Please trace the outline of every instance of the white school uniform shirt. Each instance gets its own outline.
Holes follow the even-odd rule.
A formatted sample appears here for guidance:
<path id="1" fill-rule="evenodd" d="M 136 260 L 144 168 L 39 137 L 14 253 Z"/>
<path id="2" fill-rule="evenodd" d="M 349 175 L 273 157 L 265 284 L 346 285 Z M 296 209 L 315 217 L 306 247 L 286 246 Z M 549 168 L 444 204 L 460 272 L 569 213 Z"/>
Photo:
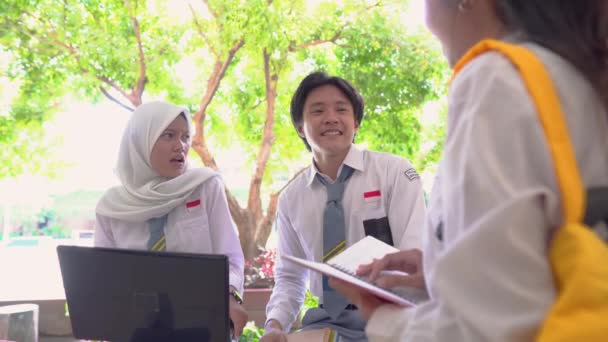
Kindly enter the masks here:
<path id="1" fill-rule="evenodd" d="M 349 246 L 365 237 L 363 221 L 371 218 L 388 217 L 394 244 L 398 249 L 421 248 L 421 237 L 425 214 L 425 203 L 420 179 L 410 163 L 406 159 L 385 153 L 362 150 L 353 144 L 343 163 L 351 167 L 355 170 L 346 184 L 342 202 L 344 211 L 346 231 L 346 244 Z M 289 330 L 302 305 L 310 275 L 310 291 L 322 301 L 322 276 L 297 265 L 282 262 L 280 256 L 289 255 L 321 262 L 323 251 L 323 214 L 326 206 L 327 194 L 326 188 L 316 179 L 317 169 L 312 166 L 293 181 L 281 194 L 279 198 L 276 222 L 276 228 L 278 232 L 278 255 L 275 272 L 275 285 L 267 307 L 267 320 L 274 319 L 280 322 L 285 331 Z"/>
<path id="2" fill-rule="evenodd" d="M 205 254 L 223 254 L 228 256 L 229 264 L 229 284 L 242 293 L 243 285 L 244 258 L 235 226 L 230 215 L 222 181 L 218 176 L 209 179 L 197 187 L 186 201 L 169 212 L 165 227 L 166 251 Z M 135 250 L 147 250 L 147 244 L 150 234 L 147 222 L 129 222 L 104 216 L 97 214 L 94 246 L 130 249 Z"/>
<path id="3" fill-rule="evenodd" d="M 423 341 L 510 342 L 533 341 L 556 295 L 548 254 L 551 238 L 562 221 L 561 202 L 547 143 L 533 103 L 526 90 L 519 74 L 506 58 L 496 52 L 489 52 L 470 62 L 453 81 L 449 95 L 448 132 L 444 155 L 439 167 L 437 184 L 432 192 L 425 236 L 424 267 L 432 300 L 416 308 L 401 309 L 388 305 L 381 306 L 372 316 L 366 328 L 370 341 Z M 588 187 L 608 185 L 608 127 L 606 113 L 600 100 L 590 85 L 574 67 L 557 55 L 536 45 L 525 44 L 536 52 L 548 69 L 558 93 L 566 119 L 584 184 Z M 443 225 L 443 242 L 437 238 L 437 228 Z"/>

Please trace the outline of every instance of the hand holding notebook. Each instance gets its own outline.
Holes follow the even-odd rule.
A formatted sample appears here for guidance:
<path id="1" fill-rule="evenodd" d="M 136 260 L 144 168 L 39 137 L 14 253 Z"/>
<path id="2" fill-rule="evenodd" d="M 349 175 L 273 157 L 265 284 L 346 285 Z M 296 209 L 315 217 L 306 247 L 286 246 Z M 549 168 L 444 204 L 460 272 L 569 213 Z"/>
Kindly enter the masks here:
<path id="1" fill-rule="evenodd" d="M 384 289 L 368 281 L 366 278 L 357 276 L 356 271 L 359 265 L 371 263 L 375 259 L 380 259 L 386 254 L 398 252 L 399 250 L 370 236 L 368 236 L 354 244 L 338 255 L 325 263 L 317 262 L 289 256 L 281 256 L 285 259 L 293 262 L 297 264 L 332 277 L 342 280 L 369 292 L 382 299 L 395 304 L 403 306 L 412 306 L 428 299 L 428 295 L 426 291 L 415 288 L 406 287 L 402 287 L 390 289 Z"/>

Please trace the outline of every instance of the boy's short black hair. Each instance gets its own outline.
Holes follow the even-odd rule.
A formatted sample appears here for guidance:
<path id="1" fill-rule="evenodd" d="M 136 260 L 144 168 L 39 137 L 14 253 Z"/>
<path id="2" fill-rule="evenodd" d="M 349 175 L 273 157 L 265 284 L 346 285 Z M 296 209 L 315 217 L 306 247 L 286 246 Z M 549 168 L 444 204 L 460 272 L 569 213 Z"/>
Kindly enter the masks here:
<path id="1" fill-rule="evenodd" d="M 332 85 L 338 88 L 349 100 L 353 108 L 355 119 L 359 126 L 363 118 L 364 106 L 363 98 L 355 87 L 344 79 L 336 76 L 330 76 L 324 72 L 313 72 L 307 76 L 302 80 L 292 98 L 290 108 L 291 119 L 293 124 L 296 129 L 303 124 L 303 111 L 306 100 L 310 92 L 319 87 L 326 85 Z M 311 148 L 305 138 L 301 137 L 308 150 L 311 151 Z"/>

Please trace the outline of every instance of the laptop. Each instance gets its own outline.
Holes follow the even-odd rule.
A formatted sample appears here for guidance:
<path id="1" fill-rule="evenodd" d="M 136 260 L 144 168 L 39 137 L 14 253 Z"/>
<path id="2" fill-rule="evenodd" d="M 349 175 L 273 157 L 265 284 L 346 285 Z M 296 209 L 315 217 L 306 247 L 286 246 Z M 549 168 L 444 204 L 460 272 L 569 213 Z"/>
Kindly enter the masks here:
<path id="1" fill-rule="evenodd" d="M 226 342 L 231 340 L 228 297 L 228 257 L 223 255 L 189 254 L 184 253 L 140 251 L 93 247 L 69 246 L 58 246 L 57 250 L 74 338 L 120 342 L 167 342 L 171 341 Z"/>

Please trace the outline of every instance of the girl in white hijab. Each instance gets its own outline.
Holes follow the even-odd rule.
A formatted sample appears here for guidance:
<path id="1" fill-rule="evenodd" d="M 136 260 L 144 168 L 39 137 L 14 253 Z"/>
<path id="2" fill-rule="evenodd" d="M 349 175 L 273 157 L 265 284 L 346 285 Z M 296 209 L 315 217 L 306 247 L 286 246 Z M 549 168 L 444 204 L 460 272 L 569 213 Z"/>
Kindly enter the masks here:
<path id="1" fill-rule="evenodd" d="M 122 184 L 106 191 L 96 207 L 95 246 L 144 250 L 225 254 L 229 259 L 231 295 L 230 300 L 230 316 L 234 324 L 235 336 L 239 336 L 247 320 L 247 315 L 241 304 L 240 296 L 243 286 L 243 276 L 244 258 L 235 227 L 230 215 L 222 181 L 218 174 L 207 168 L 188 168 L 187 157 L 191 142 L 190 135 L 192 125 L 188 110 L 166 102 L 142 103 L 134 112 L 124 132 L 120 147 L 116 172 Z"/>

